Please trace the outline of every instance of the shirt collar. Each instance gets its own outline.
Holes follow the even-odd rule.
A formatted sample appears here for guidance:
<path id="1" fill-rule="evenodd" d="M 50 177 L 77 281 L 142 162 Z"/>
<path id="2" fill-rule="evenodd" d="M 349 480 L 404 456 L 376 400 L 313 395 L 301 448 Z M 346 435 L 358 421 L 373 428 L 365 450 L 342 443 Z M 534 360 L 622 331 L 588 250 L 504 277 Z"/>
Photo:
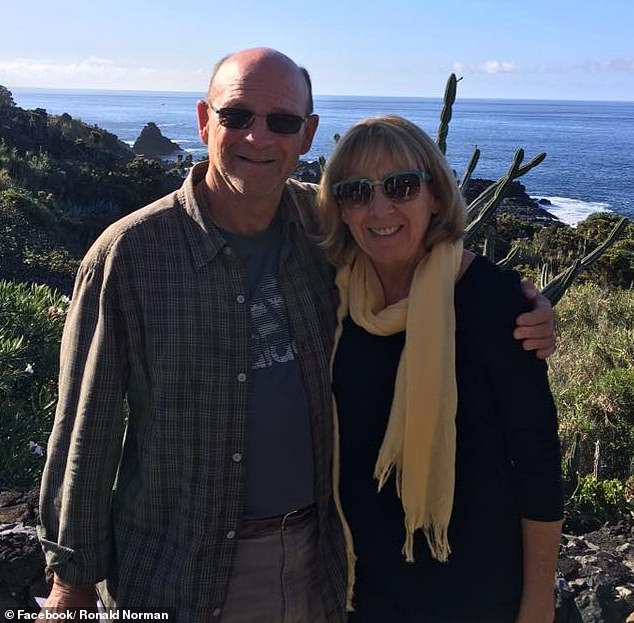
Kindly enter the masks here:
<path id="1" fill-rule="evenodd" d="M 184 183 L 177 193 L 179 202 L 189 217 L 185 222 L 185 233 L 191 249 L 193 263 L 197 270 L 201 269 L 204 265 L 213 260 L 218 253 L 226 246 L 226 242 L 211 218 L 208 209 L 198 203 L 194 189 L 195 185 L 202 182 L 207 170 L 208 161 L 195 164 L 190 171 Z M 296 224 L 299 218 L 298 210 L 300 209 L 294 190 L 288 181 L 283 191 L 279 206 L 279 211 L 282 224 L 283 238 L 286 244 L 290 239 L 292 226 Z"/>

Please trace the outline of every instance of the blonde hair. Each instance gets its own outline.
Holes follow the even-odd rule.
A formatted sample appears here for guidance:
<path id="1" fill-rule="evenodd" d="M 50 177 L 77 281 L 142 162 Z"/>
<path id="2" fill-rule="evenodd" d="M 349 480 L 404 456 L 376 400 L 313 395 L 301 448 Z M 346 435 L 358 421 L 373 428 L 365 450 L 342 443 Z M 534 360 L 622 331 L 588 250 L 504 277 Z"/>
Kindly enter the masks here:
<path id="1" fill-rule="evenodd" d="M 341 211 L 331 191 L 332 184 L 345 179 L 367 176 L 383 157 L 390 158 L 396 168 L 423 170 L 431 175 L 430 189 L 438 203 L 439 211 L 432 218 L 422 243 L 428 250 L 440 241 L 456 241 L 463 236 L 465 221 L 465 206 L 453 173 L 441 151 L 426 133 L 413 123 L 401 117 L 388 115 L 363 120 L 355 124 L 338 142 L 329 160 L 322 176 L 318 196 L 323 235 L 322 244 L 330 260 L 337 265 L 342 263 L 346 252 L 354 242 L 348 228 L 341 219 Z"/>

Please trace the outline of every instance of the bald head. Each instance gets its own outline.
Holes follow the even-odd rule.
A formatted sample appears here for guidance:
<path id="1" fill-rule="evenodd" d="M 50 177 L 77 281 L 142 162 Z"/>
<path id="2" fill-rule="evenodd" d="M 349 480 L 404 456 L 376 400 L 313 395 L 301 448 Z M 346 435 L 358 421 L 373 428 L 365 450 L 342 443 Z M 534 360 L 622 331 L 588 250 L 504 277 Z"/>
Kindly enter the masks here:
<path id="1" fill-rule="evenodd" d="M 217 84 L 222 83 L 223 74 L 239 72 L 245 79 L 259 73 L 264 70 L 270 70 L 290 80 L 296 79 L 296 89 L 301 90 L 302 99 L 306 102 L 305 114 L 312 114 L 314 106 L 312 92 L 312 84 L 308 71 L 303 67 L 298 66 L 292 59 L 278 51 L 270 48 L 260 47 L 246 49 L 223 57 L 216 63 L 213 69 L 207 93 L 207 101 L 211 103 L 214 98 Z"/>

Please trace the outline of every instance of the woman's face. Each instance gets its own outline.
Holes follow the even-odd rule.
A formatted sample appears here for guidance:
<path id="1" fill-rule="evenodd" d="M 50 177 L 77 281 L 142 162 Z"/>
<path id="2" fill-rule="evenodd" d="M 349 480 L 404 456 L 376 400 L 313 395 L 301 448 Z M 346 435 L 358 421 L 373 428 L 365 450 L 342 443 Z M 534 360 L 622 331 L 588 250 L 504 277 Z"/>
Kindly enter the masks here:
<path id="1" fill-rule="evenodd" d="M 342 219 L 349 229 L 359 248 L 369 256 L 378 270 L 385 269 L 392 270 L 417 264 L 425 253 L 423 241 L 432 216 L 437 210 L 437 200 L 433 197 L 429 184 L 421 180 L 419 193 L 412 199 L 404 201 L 391 200 L 385 196 L 382 185 L 374 185 L 371 203 L 353 205 L 344 203 L 342 207 Z M 383 157 L 379 160 L 375 169 L 360 176 L 370 180 L 382 180 L 386 175 L 403 169 L 395 165 L 390 158 Z"/>

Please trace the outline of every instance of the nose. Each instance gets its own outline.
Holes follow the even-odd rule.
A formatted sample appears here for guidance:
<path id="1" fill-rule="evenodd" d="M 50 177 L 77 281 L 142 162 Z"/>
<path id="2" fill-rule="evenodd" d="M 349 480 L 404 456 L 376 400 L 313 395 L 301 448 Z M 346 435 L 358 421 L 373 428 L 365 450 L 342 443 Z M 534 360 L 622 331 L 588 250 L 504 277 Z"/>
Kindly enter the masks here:
<path id="1" fill-rule="evenodd" d="M 274 134 L 269 129 L 267 123 L 266 115 L 256 115 L 249 127 L 245 138 L 253 142 L 259 142 L 274 139 Z"/>
<path id="2" fill-rule="evenodd" d="M 379 213 L 392 211 L 394 208 L 392 201 L 384 194 L 382 184 L 374 185 L 374 191 L 368 208 L 374 212 Z"/>

